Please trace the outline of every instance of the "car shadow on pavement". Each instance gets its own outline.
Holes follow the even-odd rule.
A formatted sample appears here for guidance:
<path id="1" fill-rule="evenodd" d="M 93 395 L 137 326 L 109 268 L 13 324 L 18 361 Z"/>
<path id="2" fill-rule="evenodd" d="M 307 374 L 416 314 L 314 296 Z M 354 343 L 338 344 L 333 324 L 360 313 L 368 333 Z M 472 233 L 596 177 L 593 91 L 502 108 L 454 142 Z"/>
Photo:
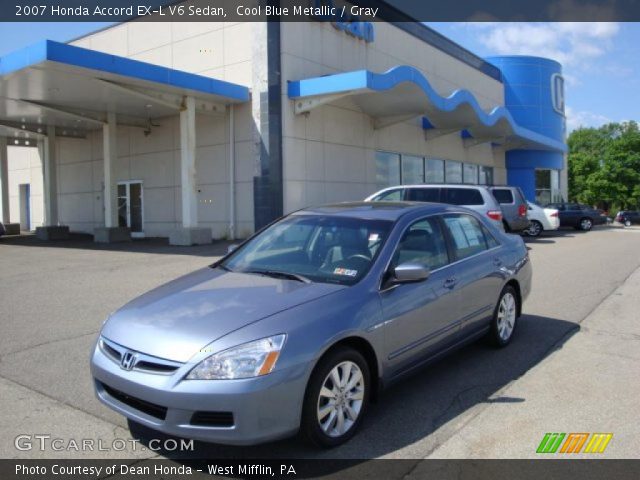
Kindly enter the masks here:
<path id="1" fill-rule="evenodd" d="M 210 257 L 222 256 L 227 253 L 228 246 L 232 244 L 239 244 L 242 240 L 231 241 L 225 240 L 215 240 L 211 244 L 190 246 L 181 246 L 169 245 L 167 238 L 151 237 L 133 240 L 129 242 L 108 243 L 94 243 L 92 235 L 72 233 L 69 239 L 64 240 L 44 241 L 39 239 L 33 234 L 26 234 L 0 237 L 0 246 L 8 245 L 27 247 L 78 249 L 86 250 L 141 253 L 156 254 L 183 255 Z"/>
<path id="2" fill-rule="evenodd" d="M 496 349 L 481 341 L 470 345 L 421 370 L 407 380 L 398 383 L 383 392 L 377 402 L 371 405 L 358 433 L 346 444 L 330 450 L 319 450 L 295 438 L 249 447 L 237 447 L 195 442 L 195 449 L 190 452 L 159 451 L 160 455 L 174 459 L 314 459 L 369 459 L 382 456 L 411 457 L 418 455 L 421 459 L 444 441 L 442 433 L 431 435 L 451 421 L 469 421 L 462 415 L 471 408 L 494 403 L 510 404 L 512 409 L 528 400 L 500 392 L 503 387 L 523 375 L 552 352 L 561 347 L 580 327 L 576 323 L 542 316 L 524 315 L 518 320 L 518 328 L 511 344 L 504 349 Z M 131 434 L 145 446 L 154 437 L 161 440 L 171 438 L 130 421 Z M 414 449 L 416 442 L 422 442 Z"/>
<path id="3" fill-rule="evenodd" d="M 525 244 L 530 244 L 528 243 L 537 244 L 552 244 L 556 243 L 556 241 L 550 238 L 538 237 L 523 237 Z"/>

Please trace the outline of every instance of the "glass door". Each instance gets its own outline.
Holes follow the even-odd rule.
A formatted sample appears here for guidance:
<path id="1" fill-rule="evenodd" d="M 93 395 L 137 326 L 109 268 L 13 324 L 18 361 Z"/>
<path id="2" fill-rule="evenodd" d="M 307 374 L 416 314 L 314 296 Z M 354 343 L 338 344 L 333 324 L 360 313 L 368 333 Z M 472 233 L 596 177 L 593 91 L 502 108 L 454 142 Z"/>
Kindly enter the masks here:
<path id="1" fill-rule="evenodd" d="M 129 227 L 132 238 L 139 238 L 144 237 L 143 224 L 143 193 L 142 182 L 137 181 L 118 182 L 118 225 L 121 227 Z"/>

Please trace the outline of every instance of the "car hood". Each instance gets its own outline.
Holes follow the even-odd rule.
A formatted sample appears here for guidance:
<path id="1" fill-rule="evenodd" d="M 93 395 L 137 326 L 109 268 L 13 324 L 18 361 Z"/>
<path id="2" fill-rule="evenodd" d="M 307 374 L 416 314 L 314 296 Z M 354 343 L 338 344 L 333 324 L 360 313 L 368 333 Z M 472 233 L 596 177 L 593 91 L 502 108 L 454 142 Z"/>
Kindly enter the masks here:
<path id="1" fill-rule="evenodd" d="M 135 299 L 111 315 L 104 325 L 101 334 L 108 339 L 129 349 L 162 358 L 181 362 L 185 362 L 209 343 L 233 331 L 277 313 L 330 294 L 347 287 L 335 284 L 317 283 L 306 284 L 292 280 L 273 278 L 256 274 L 235 273 L 212 268 L 204 268 L 163 285 Z M 265 336 L 272 334 L 281 332 L 265 332 Z"/>

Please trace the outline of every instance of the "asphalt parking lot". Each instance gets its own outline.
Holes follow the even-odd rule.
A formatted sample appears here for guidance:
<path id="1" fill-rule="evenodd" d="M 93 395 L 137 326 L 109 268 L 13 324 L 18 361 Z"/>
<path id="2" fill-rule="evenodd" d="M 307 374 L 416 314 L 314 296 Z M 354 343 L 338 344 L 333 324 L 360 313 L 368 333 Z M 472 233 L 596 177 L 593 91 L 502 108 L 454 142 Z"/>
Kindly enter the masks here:
<path id="1" fill-rule="evenodd" d="M 285 458 L 438 458 L 532 457 L 545 431 L 613 432 L 615 436 L 606 457 L 638 457 L 639 365 L 640 330 L 636 313 L 639 309 L 640 273 L 632 275 L 640 266 L 640 229 L 599 228 L 587 233 L 566 230 L 527 241 L 534 268 L 533 291 L 524 309 L 513 343 L 504 350 L 494 350 L 481 343 L 471 345 L 385 392 L 377 404 L 373 404 L 358 436 L 343 446 L 330 451 L 317 451 L 293 439 L 251 448 L 233 447 L 196 443 L 195 457 L 242 458 L 276 457 Z M 102 322 L 110 312 L 142 292 L 209 263 L 227 247 L 221 244 L 198 247 L 169 247 L 159 241 L 143 241 L 125 245 L 97 246 L 85 237 L 49 245 L 27 236 L 0 238 L 0 406 L 0 458 L 75 457 L 146 457 L 158 455 L 147 450 L 106 451 L 89 453 L 15 450 L 14 439 L 19 434 L 44 434 L 64 438 L 102 438 L 105 442 L 130 436 L 125 418 L 105 408 L 94 398 L 88 367 L 89 351 Z M 144 440 L 154 433 L 136 430 L 134 435 Z"/>

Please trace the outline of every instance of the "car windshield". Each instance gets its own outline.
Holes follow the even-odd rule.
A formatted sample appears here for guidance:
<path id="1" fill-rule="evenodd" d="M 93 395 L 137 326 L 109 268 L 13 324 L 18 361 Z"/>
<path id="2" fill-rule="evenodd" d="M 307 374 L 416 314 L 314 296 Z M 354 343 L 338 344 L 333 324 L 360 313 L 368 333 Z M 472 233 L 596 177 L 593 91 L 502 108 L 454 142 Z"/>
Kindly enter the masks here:
<path id="1" fill-rule="evenodd" d="M 235 251 L 224 260 L 214 266 L 236 272 L 259 274 L 302 281 L 333 283 L 353 285 L 367 274 L 392 228 L 392 222 L 383 220 L 375 220 L 323 215 L 291 215 L 264 230 Z"/>

